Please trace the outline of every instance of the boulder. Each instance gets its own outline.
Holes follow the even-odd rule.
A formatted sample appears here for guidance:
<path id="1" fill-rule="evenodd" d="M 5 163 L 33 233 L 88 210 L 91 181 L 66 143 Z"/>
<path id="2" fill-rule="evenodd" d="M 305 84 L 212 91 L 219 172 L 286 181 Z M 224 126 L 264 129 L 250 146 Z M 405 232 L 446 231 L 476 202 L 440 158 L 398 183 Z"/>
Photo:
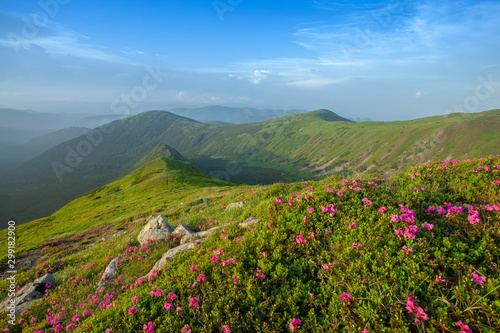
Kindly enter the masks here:
<path id="1" fill-rule="evenodd" d="M 257 217 L 253 217 L 253 216 L 248 218 L 239 224 L 239 226 L 243 228 L 248 228 L 246 227 L 252 226 L 258 223 L 261 219 Z"/>
<path id="2" fill-rule="evenodd" d="M 145 243 L 149 240 L 159 240 L 167 238 L 174 230 L 174 229 L 161 215 L 157 217 L 150 219 L 143 229 L 142 229 L 137 238 L 141 245 Z"/>
<path id="3" fill-rule="evenodd" d="M 232 209 L 235 208 L 243 208 L 245 204 L 244 202 L 237 202 L 235 203 L 231 203 L 227 205 L 226 210 Z"/>
<path id="4" fill-rule="evenodd" d="M 175 228 L 175 230 L 171 233 L 177 235 L 183 237 L 181 236 L 192 235 L 190 236 L 197 234 L 185 225 L 181 223 Z"/>
<path id="5" fill-rule="evenodd" d="M 150 271 L 145 277 L 149 277 L 152 273 L 153 271 L 157 271 L 161 268 L 165 266 L 169 260 L 170 260 L 176 256 L 187 251 L 191 250 L 206 240 L 206 238 L 202 238 L 195 241 L 184 244 L 171 249 L 164 253 L 160 260 L 158 260 Z"/>
<path id="6" fill-rule="evenodd" d="M 47 288 L 53 286 L 56 282 L 52 274 L 47 274 L 37 279 L 32 283 L 25 286 L 16 292 L 16 296 L 14 301 L 15 305 L 16 313 L 19 313 L 28 308 L 35 301 L 46 296 L 46 292 Z M 0 311 L 6 311 L 10 300 L 9 298 L 0 304 Z"/>
<path id="7" fill-rule="evenodd" d="M 108 265 L 103 273 L 98 285 L 100 286 L 104 285 L 109 278 L 113 277 L 116 273 L 118 268 L 117 267 L 119 263 L 122 258 L 118 257 L 112 260 Z"/>

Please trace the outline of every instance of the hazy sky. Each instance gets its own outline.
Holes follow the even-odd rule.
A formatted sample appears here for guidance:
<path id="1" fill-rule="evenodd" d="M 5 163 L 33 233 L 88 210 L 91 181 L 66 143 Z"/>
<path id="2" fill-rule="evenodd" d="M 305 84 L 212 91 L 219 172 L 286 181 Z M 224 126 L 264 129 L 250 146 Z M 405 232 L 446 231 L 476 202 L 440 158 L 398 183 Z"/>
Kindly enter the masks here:
<path id="1" fill-rule="evenodd" d="M 44 0 L 0 1 L 0 107 L 54 111 L 109 113 L 136 113 L 155 108 L 167 110 L 171 107 L 217 105 L 285 109 L 299 108 L 309 110 L 326 108 L 348 117 L 369 117 L 375 120 L 401 120 L 460 111 L 475 112 L 500 107 L 500 1 L 396 1 L 392 2 L 328 0 L 307 1 L 263 0 L 167 0 L 160 1 Z"/>

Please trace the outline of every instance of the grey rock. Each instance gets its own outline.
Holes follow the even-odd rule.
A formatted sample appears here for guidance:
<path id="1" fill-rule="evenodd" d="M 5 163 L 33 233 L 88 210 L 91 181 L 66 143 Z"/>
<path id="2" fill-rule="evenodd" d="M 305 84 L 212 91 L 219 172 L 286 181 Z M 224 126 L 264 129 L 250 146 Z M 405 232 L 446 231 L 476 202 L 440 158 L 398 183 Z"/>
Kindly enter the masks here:
<path id="1" fill-rule="evenodd" d="M 25 286 L 16 292 L 16 296 L 14 300 L 15 308 L 16 313 L 19 313 L 26 309 L 35 301 L 43 297 L 47 294 L 45 292 L 48 286 L 53 286 L 56 282 L 54 277 L 50 274 L 47 274 L 37 279 L 32 283 Z M 9 309 L 7 307 L 10 302 L 10 298 L 0 304 L 0 311 L 6 311 Z"/>
<path id="2" fill-rule="evenodd" d="M 243 228 L 248 228 L 246 227 L 252 226 L 258 223 L 261 219 L 257 217 L 249 217 L 244 221 L 239 224 L 239 226 Z"/>
<path id="3" fill-rule="evenodd" d="M 116 275 L 118 269 L 118 265 L 120 261 L 121 257 L 116 257 L 110 262 L 103 273 L 98 285 L 101 286 L 105 284 L 107 280 Z"/>
<path id="4" fill-rule="evenodd" d="M 152 274 L 153 270 L 157 271 L 161 268 L 165 266 L 169 260 L 180 254 L 188 251 L 193 249 L 198 245 L 202 243 L 206 240 L 206 238 L 202 238 L 195 241 L 184 244 L 171 249 L 164 253 L 160 260 L 158 260 L 150 271 L 145 277 L 149 277 Z"/>
<path id="5" fill-rule="evenodd" d="M 141 245 L 147 242 L 148 239 L 153 240 L 160 240 L 168 237 L 174 230 L 174 229 L 161 215 L 155 218 L 149 219 L 149 221 L 139 234 L 137 238 Z"/>
<path id="6" fill-rule="evenodd" d="M 245 204 L 244 202 L 237 202 L 235 203 L 231 203 L 226 206 L 226 210 L 232 209 L 235 208 L 243 208 Z"/>

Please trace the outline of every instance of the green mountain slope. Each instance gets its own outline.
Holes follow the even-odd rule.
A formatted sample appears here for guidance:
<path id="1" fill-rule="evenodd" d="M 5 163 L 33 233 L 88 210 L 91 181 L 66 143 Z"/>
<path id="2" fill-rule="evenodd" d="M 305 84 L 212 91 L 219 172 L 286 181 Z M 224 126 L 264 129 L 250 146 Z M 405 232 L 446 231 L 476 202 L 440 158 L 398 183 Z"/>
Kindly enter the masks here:
<path id="1" fill-rule="evenodd" d="M 500 151 L 500 138 L 497 134 L 500 123 L 500 109 L 472 114 L 457 114 L 400 122 L 378 122 L 356 123 L 349 122 L 327 110 L 318 110 L 310 113 L 289 115 L 260 123 L 229 125 L 208 125 L 162 111 L 152 111 L 112 123 L 89 132 L 90 137 L 79 137 L 60 145 L 1 177 L 0 200 L 1 205 L 0 218 L 24 221 L 47 215 L 79 195 L 114 180 L 132 171 L 147 152 L 160 143 L 164 143 L 177 150 L 206 174 L 236 183 L 267 183 L 308 179 L 331 174 L 354 174 L 365 171 L 390 174 L 410 165 L 434 159 L 458 159 L 473 155 L 487 155 Z"/>
<path id="2" fill-rule="evenodd" d="M 0 316 L 0 329 L 10 328 L 11 333 L 42 331 L 135 332 L 262 332 L 384 332 L 482 331 L 495 332 L 500 330 L 498 265 L 500 228 L 500 154 L 483 158 L 450 162 L 436 161 L 412 167 L 385 180 L 371 174 L 351 179 L 333 176 L 317 181 L 261 186 L 228 186 L 207 177 L 185 162 L 162 158 L 153 160 L 119 180 L 90 192 L 67 205 L 50 217 L 16 227 L 17 286 L 22 287 L 47 273 L 54 274 L 57 283 L 48 290 L 48 297 L 36 301 L 10 325 L 8 315 Z M 174 227 L 182 223 L 194 230 L 206 231 L 210 235 L 191 249 L 172 258 L 148 278 L 144 277 L 167 250 L 179 249 L 178 234 L 140 246 L 136 238 L 146 222 L 138 218 L 160 213 Z M 108 264 L 118 258 L 117 273 L 98 288 Z M 10 282 L 4 278 L 0 283 L 0 299 L 6 299 Z M 239 223 L 250 216 L 260 217 L 260 221 L 250 227 Z M 226 209 L 227 203 L 244 201 L 244 208 Z M 7 243 L 8 231 L 0 231 L 0 242 Z M 5 251 L 0 258 L 3 263 L 8 255 Z"/>

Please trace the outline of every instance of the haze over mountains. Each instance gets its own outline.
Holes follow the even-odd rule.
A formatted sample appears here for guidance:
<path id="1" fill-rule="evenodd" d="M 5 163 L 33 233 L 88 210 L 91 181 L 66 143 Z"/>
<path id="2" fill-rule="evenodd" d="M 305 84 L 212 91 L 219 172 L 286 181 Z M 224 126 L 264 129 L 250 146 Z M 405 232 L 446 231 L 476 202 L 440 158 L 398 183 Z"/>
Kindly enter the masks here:
<path id="1" fill-rule="evenodd" d="M 162 154 L 165 149 L 157 146 L 164 143 L 179 153 L 178 159 L 186 159 L 210 176 L 232 182 L 253 184 L 308 179 L 334 174 L 357 174 L 363 172 L 393 173 L 407 166 L 426 162 L 431 159 L 451 159 L 487 155 L 500 150 L 500 141 L 497 130 L 500 126 L 500 109 L 473 114 L 455 114 L 398 122 L 372 122 L 354 123 L 327 110 L 319 110 L 312 112 L 289 115 L 256 123 L 224 125 L 207 124 L 164 111 L 151 111 L 112 122 L 58 144 L 22 165 L 0 175 L 0 219 L 15 219 L 20 223 L 47 215 L 78 196 L 120 178 Z M 80 129 L 76 129 L 68 135 L 77 135 Z"/>

